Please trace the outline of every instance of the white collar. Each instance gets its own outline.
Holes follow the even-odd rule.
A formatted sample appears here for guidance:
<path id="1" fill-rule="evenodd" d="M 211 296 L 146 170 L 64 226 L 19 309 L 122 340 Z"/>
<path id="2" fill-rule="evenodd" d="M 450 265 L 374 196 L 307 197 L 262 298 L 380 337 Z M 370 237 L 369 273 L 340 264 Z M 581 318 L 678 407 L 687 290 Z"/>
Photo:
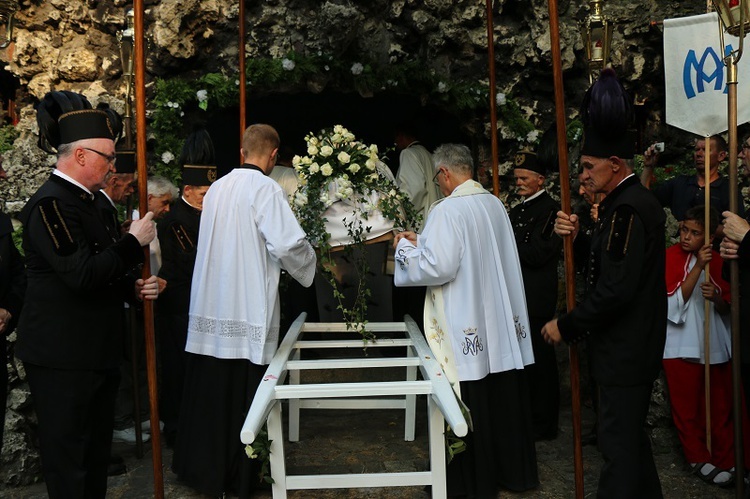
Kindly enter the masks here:
<path id="1" fill-rule="evenodd" d="M 93 197 L 93 193 L 87 188 L 79 182 L 74 179 L 68 175 L 64 173 L 58 169 L 54 169 L 52 173 L 79 187 L 89 194 Z"/>
<path id="2" fill-rule="evenodd" d="M 541 189 L 532 195 L 527 198 L 526 197 L 523 201 L 524 204 L 540 196 L 544 193 L 547 192 L 543 188 Z"/>

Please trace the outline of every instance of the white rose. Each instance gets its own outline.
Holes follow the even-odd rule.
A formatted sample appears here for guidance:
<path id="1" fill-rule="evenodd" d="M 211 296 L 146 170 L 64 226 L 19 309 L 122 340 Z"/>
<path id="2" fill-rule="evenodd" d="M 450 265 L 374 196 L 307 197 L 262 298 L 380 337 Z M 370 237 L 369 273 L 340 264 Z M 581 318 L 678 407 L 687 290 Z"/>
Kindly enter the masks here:
<path id="1" fill-rule="evenodd" d="M 388 194 L 391 197 L 396 197 L 397 195 L 397 193 L 395 189 L 391 189 Z"/>
<path id="2" fill-rule="evenodd" d="M 331 142 L 335 144 L 338 144 L 342 142 L 343 138 L 341 134 L 335 133 L 331 138 Z"/>
<path id="3" fill-rule="evenodd" d="M 321 167 L 321 173 L 325 176 L 330 176 L 333 172 L 333 168 L 328 162 Z"/>
<path id="4" fill-rule="evenodd" d="M 325 145 L 324 146 L 320 148 L 320 153 L 323 157 L 327 157 L 333 154 L 333 149 L 331 146 Z"/>
<path id="5" fill-rule="evenodd" d="M 366 161 L 365 165 L 369 171 L 375 171 L 376 169 L 377 163 L 376 159 L 371 158 Z"/>
<path id="6" fill-rule="evenodd" d="M 376 154 L 378 153 L 378 148 L 377 144 L 374 144 L 370 145 L 369 149 L 371 153 Z"/>
<path id="7" fill-rule="evenodd" d="M 296 168 L 301 165 L 301 158 L 299 155 L 295 155 L 292 160 L 292 163 L 295 168 Z"/>
<path id="8" fill-rule="evenodd" d="M 347 131 L 344 135 L 344 139 L 348 142 L 349 142 L 353 141 L 355 137 L 352 133 Z"/>
<path id="9" fill-rule="evenodd" d="M 313 162 L 312 158 L 308 157 L 310 156 L 306 156 L 301 159 L 301 164 L 304 165 L 311 165 Z"/>
<path id="10" fill-rule="evenodd" d="M 355 163 L 352 163 L 348 168 L 348 169 L 352 174 L 356 174 L 361 168 L 359 164 Z"/>
<path id="11" fill-rule="evenodd" d="M 307 147 L 307 152 L 310 156 L 314 156 L 318 154 L 318 149 L 315 145 L 311 145 Z"/>
<path id="12" fill-rule="evenodd" d="M 370 174 L 369 177 L 368 176 L 370 182 L 375 182 L 378 180 L 379 176 L 377 173 L 372 173 L 374 174 Z"/>
<path id="13" fill-rule="evenodd" d="M 294 202 L 298 207 L 303 207 L 308 204 L 308 200 L 307 195 L 299 191 L 297 191 L 295 195 Z"/>
<path id="14" fill-rule="evenodd" d="M 175 158 L 173 154 L 169 151 L 167 151 L 162 154 L 161 159 L 163 163 L 168 164 L 172 162 Z"/>
<path id="15" fill-rule="evenodd" d="M 337 158 L 342 164 L 346 164 L 350 162 L 350 155 L 344 151 L 343 151 L 338 154 Z"/>
<path id="16" fill-rule="evenodd" d="M 335 125 L 333 128 L 334 135 L 335 134 L 342 134 L 346 132 L 345 128 L 341 125 Z"/>
<path id="17" fill-rule="evenodd" d="M 318 163 L 314 163 L 309 167 L 308 171 L 312 174 L 315 174 L 319 172 L 320 170 L 320 165 L 319 167 Z"/>
<path id="18" fill-rule="evenodd" d="M 290 71 L 294 69 L 296 65 L 295 62 L 285 57 L 282 61 L 282 68 L 287 71 Z"/>

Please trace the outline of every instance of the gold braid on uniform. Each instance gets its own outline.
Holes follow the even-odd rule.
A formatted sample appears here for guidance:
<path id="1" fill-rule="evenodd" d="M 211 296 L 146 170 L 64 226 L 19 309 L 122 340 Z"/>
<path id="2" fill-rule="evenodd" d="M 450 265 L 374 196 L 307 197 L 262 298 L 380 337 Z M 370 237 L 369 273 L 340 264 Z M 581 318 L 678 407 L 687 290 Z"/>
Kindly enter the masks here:
<path id="1" fill-rule="evenodd" d="M 185 252 L 192 252 L 195 247 L 195 244 L 190 237 L 185 229 L 181 224 L 178 223 L 171 226 L 171 229 L 177 241 L 180 245 L 181 249 Z"/>
<path id="2" fill-rule="evenodd" d="M 39 202 L 39 211 L 48 234 L 49 235 L 56 253 L 61 256 L 67 256 L 73 254 L 76 250 L 76 245 L 69 231 L 60 211 L 56 199 L 52 198 L 46 198 Z"/>
<path id="3" fill-rule="evenodd" d="M 626 256 L 633 223 L 636 215 L 633 209 L 629 206 L 619 206 L 612 216 L 606 250 L 608 254 L 613 261 L 620 261 Z"/>

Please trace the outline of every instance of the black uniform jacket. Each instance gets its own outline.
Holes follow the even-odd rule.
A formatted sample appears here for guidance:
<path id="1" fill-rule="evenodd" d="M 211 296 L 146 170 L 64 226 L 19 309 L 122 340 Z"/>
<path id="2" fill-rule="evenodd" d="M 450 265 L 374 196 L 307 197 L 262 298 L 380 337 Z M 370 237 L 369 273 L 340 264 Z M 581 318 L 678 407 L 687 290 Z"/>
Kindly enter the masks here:
<path id="1" fill-rule="evenodd" d="M 24 224 L 23 246 L 26 258 L 28 285 L 24 308 L 20 319 L 16 355 L 23 361 L 47 367 L 67 369 L 98 369 L 115 368 L 119 365 L 123 319 L 123 300 L 133 299 L 133 280 L 125 275 L 143 260 L 144 254 L 136 238 L 128 234 L 117 240 L 113 239 L 92 196 L 80 188 L 56 175 L 52 176 L 34 195 L 21 212 L 21 220 Z"/>
<path id="2" fill-rule="evenodd" d="M 159 313 L 165 313 L 188 314 L 191 284 L 196 255 L 198 233 L 200 222 L 200 210 L 193 208 L 181 198 L 176 201 L 167 214 L 157 225 L 158 235 L 162 253 L 162 266 L 159 272 L 159 276 L 167 281 L 167 287 L 159 297 L 158 309 Z"/>
<path id="3" fill-rule="evenodd" d="M 636 176 L 630 176 L 610 193 L 599 206 L 599 219 L 592 234 L 588 274 L 589 290 L 583 301 L 568 314 L 559 318 L 558 325 L 564 340 L 569 343 L 576 343 L 590 334 L 589 343 L 592 353 L 593 372 L 598 382 L 605 385 L 628 386 L 652 382 L 660 370 L 666 334 L 667 298 L 665 280 L 665 214 L 658 201 L 652 193 L 642 186 Z"/>
<path id="4" fill-rule="evenodd" d="M 94 203 L 101 213 L 102 218 L 113 240 L 119 239 L 121 234 L 121 224 L 117 208 L 112 203 L 106 195 L 103 192 L 99 191 L 95 193 L 95 199 Z"/>
<path id="5" fill-rule="evenodd" d="M 13 229 L 10 217 L 4 213 L 0 213 L 0 308 L 6 309 L 11 315 L 11 321 L 4 333 L 0 333 L 3 337 L 13 331 L 18 321 L 22 307 L 26 286 L 26 275 L 22 257 L 15 245 L 12 237 Z"/>
<path id="6" fill-rule="evenodd" d="M 555 315 L 558 293 L 558 277 L 557 268 L 561 250 L 562 240 L 554 234 L 554 223 L 559 206 L 546 191 L 535 198 L 512 208 L 509 214 L 515 236 L 522 272 L 528 311 L 530 316 L 549 318 Z"/>

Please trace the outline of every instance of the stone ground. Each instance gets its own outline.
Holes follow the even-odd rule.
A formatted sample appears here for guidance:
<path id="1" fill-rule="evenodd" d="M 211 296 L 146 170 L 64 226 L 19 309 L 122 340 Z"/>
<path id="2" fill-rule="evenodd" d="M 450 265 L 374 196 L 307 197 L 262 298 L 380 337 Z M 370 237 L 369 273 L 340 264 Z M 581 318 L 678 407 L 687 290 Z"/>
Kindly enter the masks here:
<path id="1" fill-rule="evenodd" d="M 285 442 L 287 470 L 289 474 L 388 472 L 428 470 L 429 458 L 427 432 L 426 399 L 420 395 L 417 405 L 416 439 L 412 442 L 403 441 L 404 411 L 392 410 L 365 411 L 351 410 L 303 410 L 301 416 L 300 441 L 295 443 Z M 571 411 L 569 405 L 561 410 L 560 433 L 556 440 L 537 442 L 540 485 L 537 489 L 523 493 L 501 491 L 498 497 L 531 498 L 571 498 L 575 496 Z M 734 489 L 725 490 L 705 483 L 689 474 L 673 427 L 653 429 L 654 454 L 665 497 L 678 499 L 727 498 L 734 496 Z M 112 499 L 150 498 L 154 496 L 151 444 L 147 442 L 145 457 L 137 459 L 134 445 L 114 444 L 114 452 L 125 457 L 128 473 L 109 479 L 108 497 Z M 420 487 L 291 491 L 288 496 L 293 499 L 376 498 L 426 499 L 430 496 Z M 384 374 L 351 374 L 365 371 L 343 370 L 349 372 L 306 371 L 302 382 L 363 381 L 398 379 L 399 374 L 393 370 Z M 170 469 L 172 450 L 164 447 L 162 451 L 165 497 L 171 499 L 202 499 L 206 497 L 180 484 Z M 583 451 L 585 498 L 595 497 L 601 459 L 595 447 L 584 446 Z M 33 499 L 47 497 L 43 482 L 30 486 L 3 489 L 0 485 L 0 497 L 11 499 Z M 584 434 L 593 423 L 593 412 L 585 406 L 582 413 Z M 270 490 L 256 493 L 255 498 L 268 499 L 272 498 Z"/>
<path id="2" fill-rule="evenodd" d="M 403 442 L 403 414 L 396 410 L 366 411 L 333 411 L 329 410 L 303 411 L 299 443 L 285 443 L 288 472 L 293 473 L 326 473 L 425 470 L 428 464 L 426 403 L 423 397 L 418 403 L 417 435 L 414 442 Z M 538 489 L 524 493 L 501 491 L 498 497 L 537 498 L 572 498 L 575 490 L 570 409 L 565 409 L 561 415 L 561 432 L 556 440 L 537 442 L 540 482 Z M 685 471 L 685 464 L 675 439 L 674 444 L 654 449 L 665 498 L 731 498 L 735 492 L 707 485 Z M 116 443 L 115 451 L 124 457 L 129 471 L 124 475 L 110 478 L 108 498 L 153 498 L 153 471 L 150 444 L 146 444 L 146 455 L 141 459 L 136 459 L 134 446 Z M 419 487 L 384 489 L 345 489 L 322 491 L 293 491 L 288 494 L 292 499 L 365 498 L 428 498 L 428 494 Z M 172 452 L 165 447 L 163 453 L 165 498 L 206 498 L 179 484 L 169 468 Z M 588 445 L 583 448 L 585 497 L 595 497 L 598 472 L 601 460 L 595 448 Z M 18 499 L 46 498 L 44 483 L 30 486 L 0 490 L 0 497 Z M 269 491 L 257 493 L 254 497 L 265 499 L 273 497 Z M 584 431 L 591 417 L 590 411 L 584 410 Z"/>

